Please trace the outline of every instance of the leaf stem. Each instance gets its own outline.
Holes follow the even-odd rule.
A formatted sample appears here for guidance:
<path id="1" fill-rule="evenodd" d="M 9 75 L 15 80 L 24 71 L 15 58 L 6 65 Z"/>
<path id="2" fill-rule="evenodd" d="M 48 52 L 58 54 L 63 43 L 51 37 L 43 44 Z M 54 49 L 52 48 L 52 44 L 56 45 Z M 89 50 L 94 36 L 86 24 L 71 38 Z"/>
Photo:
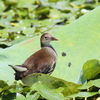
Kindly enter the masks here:
<path id="1" fill-rule="evenodd" d="M 84 100 L 87 100 L 87 98 L 86 96 Z"/>

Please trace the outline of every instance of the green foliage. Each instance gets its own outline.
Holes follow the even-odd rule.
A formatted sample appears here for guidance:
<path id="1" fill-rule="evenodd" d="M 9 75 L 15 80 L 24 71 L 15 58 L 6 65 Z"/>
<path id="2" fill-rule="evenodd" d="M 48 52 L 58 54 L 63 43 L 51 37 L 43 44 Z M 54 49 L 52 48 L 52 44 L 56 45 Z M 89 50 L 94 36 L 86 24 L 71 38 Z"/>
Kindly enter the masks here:
<path id="1" fill-rule="evenodd" d="M 34 75 L 29 75 L 29 76 L 24 78 L 22 81 L 23 83 L 28 85 L 32 85 L 37 82 L 39 81 L 45 83 L 49 88 L 54 89 L 52 88 L 57 88 L 62 87 L 62 91 L 61 92 L 65 95 L 69 95 L 75 93 L 79 92 L 78 91 L 78 89 L 77 89 L 80 85 L 74 83 L 68 82 L 65 81 L 54 77 L 48 76 L 50 75 L 38 74 L 32 74 Z"/>
<path id="2" fill-rule="evenodd" d="M 0 81 L 0 83 L 4 86 L 2 87 L 1 85 L 0 90 L 0 97 L 1 97 L 5 100 L 7 99 L 5 98 L 8 98 L 12 96 L 14 99 L 16 96 L 15 92 L 16 93 L 22 94 L 18 96 L 17 97 L 15 100 L 21 99 L 25 99 L 28 100 L 26 99 L 32 100 L 30 99 L 36 100 L 37 98 L 41 98 L 41 97 L 46 99 L 53 100 L 64 100 L 64 95 L 68 95 L 71 94 L 76 93 L 80 90 L 76 89 L 81 85 L 74 84 L 76 83 L 67 82 L 63 80 L 48 76 L 49 75 L 37 74 L 33 75 L 35 74 L 31 75 L 25 78 L 24 81 L 25 83 L 26 81 L 28 85 L 24 85 L 20 83 L 18 85 L 15 81 L 12 85 L 7 86 L 9 85 L 7 84 L 3 81 Z M 34 83 L 34 82 L 33 78 L 36 77 L 35 79 L 41 80 L 39 81 L 38 81 Z M 29 85 L 28 81 L 32 82 L 31 85 L 33 86 L 27 86 Z M 46 79 L 49 78 L 48 81 L 48 85 Z M 26 97 L 26 98 L 24 97 L 25 95 Z M 73 90 L 74 87 L 74 92 Z M 70 89 L 69 87 L 70 85 Z M 35 84 L 32 84 L 33 83 Z M 64 84 L 66 85 L 63 85 Z"/>
<path id="3" fill-rule="evenodd" d="M 12 85 L 8 85 L 8 84 L 1 80 L 0 83 L 0 96 L 2 99 L 3 100 L 20 100 L 18 99 L 23 100 L 32 100 L 43 99 L 43 98 L 51 100 L 64 100 L 68 98 L 84 97 L 83 98 L 94 96 L 98 94 L 99 94 L 100 83 L 100 79 L 96 80 L 90 81 L 86 84 L 82 85 L 80 85 L 73 83 L 65 81 L 61 79 L 55 78 L 48 75 L 40 74 L 33 74 L 31 75 L 30 75 L 23 79 L 24 84 L 26 82 L 27 85 L 21 84 L 23 83 L 18 83 L 14 82 Z M 94 87 L 94 86 L 98 87 L 96 91 L 98 92 L 93 91 Z M 86 90 L 86 89 L 88 90 L 84 92 L 78 91 L 81 90 Z M 34 80 L 35 78 L 35 82 Z M 29 86 L 30 85 L 32 86 Z"/>
<path id="4" fill-rule="evenodd" d="M 60 27 L 61 26 L 66 25 L 70 23 L 84 14 L 95 8 L 95 7 L 99 5 L 99 2 L 94 2 L 94 0 L 93 0 L 90 2 L 87 0 L 49 0 L 30 0 L 27 2 L 24 0 L 1 0 L 0 3 L 1 8 L 0 11 L 0 46 L 1 48 L 5 48 L 13 45 L 26 39 L 39 34 L 46 32 L 51 32 Z M 90 5 L 89 3 L 95 4 L 95 6 L 94 5 Z M 95 0 L 97 1 L 99 0 Z"/>

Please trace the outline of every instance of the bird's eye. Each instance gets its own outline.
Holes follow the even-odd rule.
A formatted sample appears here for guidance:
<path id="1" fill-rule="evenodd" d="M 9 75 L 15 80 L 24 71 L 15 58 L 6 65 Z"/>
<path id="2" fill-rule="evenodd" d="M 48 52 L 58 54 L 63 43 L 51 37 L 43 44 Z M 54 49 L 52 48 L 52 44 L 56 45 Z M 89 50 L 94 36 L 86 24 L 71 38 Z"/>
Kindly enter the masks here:
<path id="1" fill-rule="evenodd" d="M 48 37 L 45 37 L 46 40 L 48 40 Z"/>

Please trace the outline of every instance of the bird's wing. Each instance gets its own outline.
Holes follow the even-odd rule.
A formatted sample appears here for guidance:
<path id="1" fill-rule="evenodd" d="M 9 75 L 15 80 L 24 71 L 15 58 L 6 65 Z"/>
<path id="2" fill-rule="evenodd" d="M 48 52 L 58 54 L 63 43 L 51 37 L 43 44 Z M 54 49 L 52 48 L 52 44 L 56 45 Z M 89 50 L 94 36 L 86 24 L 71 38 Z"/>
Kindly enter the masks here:
<path id="1" fill-rule="evenodd" d="M 35 72 L 41 73 L 48 74 L 54 69 L 54 66 L 56 62 L 52 57 L 45 57 L 42 59 L 38 60 L 37 64 L 38 63 L 37 67 L 38 66 L 36 70 L 33 71 Z"/>
<path id="2" fill-rule="evenodd" d="M 55 67 L 56 61 L 49 57 L 45 57 L 42 59 L 38 59 L 35 63 L 31 68 L 31 69 L 28 70 L 24 73 L 23 73 L 21 77 L 23 78 L 24 77 L 28 76 L 29 74 L 36 73 L 40 73 L 49 74 L 53 71 Z"/>
<path id="3" fill-rule="evenodd" d="M 47 66 L 50 65 L 50 66 L 54 64 L 56 60 L 56 53 L 54 52 L 55 51 L 50 48 L 42 48 L 42 49 L 38 51 L 29 57 L 29 58 L 21 65 L 24 66 L 29 70 L 30 69 L 37 69 L 43 66 Z M 53 53 L 54 53 L 54 54 L 53 55 Z"/>

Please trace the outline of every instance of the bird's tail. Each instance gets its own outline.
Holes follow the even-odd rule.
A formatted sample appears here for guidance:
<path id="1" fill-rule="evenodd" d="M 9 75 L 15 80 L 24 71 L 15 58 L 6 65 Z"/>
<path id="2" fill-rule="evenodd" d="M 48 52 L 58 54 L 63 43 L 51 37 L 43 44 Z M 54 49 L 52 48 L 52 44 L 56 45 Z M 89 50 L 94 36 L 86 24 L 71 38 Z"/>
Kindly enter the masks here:
<path id="1" fill-rule="evenodd" d="M 22 75 L 27 69 L 19 66 L 17 65 L 9 65 L 10 67 L 14 69 L 16 73 L 14 74 L 15 76 L 15 80 L 21 80 L 23 78 L 21 77 Z"/>
<path id="2" fill-rule="evenodd" d="M 21 76 L 25 71 L 21 72 L 17 72 L 13 75 L 15 75 L 15 80 L 21 80 L 23 78 Z"/>
<path id="3" fill-rule="evenodd" d="M 19 65 L 7 65 L 9 66 L 15 70 L 15 71 L 20 72 L 27 71 L 27 68 L 23 67 L 22 67 Z"/>

